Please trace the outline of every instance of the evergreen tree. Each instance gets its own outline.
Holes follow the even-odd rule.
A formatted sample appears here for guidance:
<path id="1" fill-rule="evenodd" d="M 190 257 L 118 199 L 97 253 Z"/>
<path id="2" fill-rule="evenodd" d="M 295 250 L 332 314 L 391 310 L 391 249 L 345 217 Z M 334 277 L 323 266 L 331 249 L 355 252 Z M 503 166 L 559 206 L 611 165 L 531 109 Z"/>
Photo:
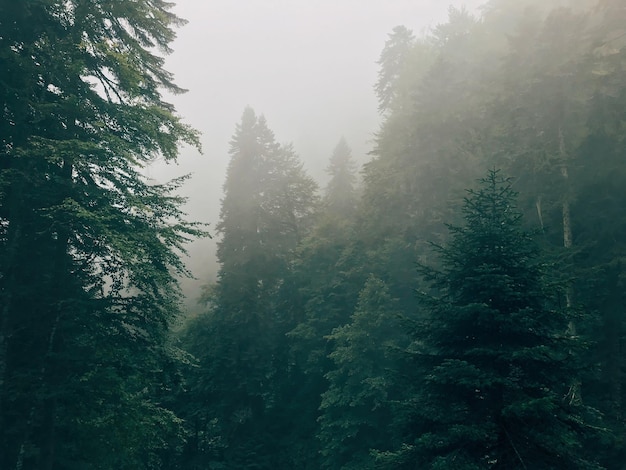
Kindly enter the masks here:
<path id="1" fill-rule="evenodd" d="M 623 34 L 623 21 L 626 13 L 620 2 L 602 1 L 590 21 L 592 25 L 587 36 L 592 52 L 581 57 L 582 64 L 593 72 L 591 81 L 587 83 L 590 95 L 584 140 L 576 152 L 576 165 L 571 168 L 572 195 L 572 229 L 576 246 L 575 265 L 578 272 L 574 286 L 577 298 L 596 314 L 595 321 L 581 326 L 580 332 L 595 341 L 595 348 L 589 358 L 590 364 L 597 364 L 593 374 L 582 377 L 582 396 L 585 401 L 598 407 L 606 416 L 618 437 L 618 441 L 609 443 L 603 450 L 608 468 L 620 468 L 626 454 L 626 427 L 624 423 L 624 405 L 626 399 L 624 351 L 626 328 L 623 313 L 626 307 L 624 291 L 626 248 L 623 235 L 626 222 L 622 208 L 626 202 L 626 196 L 623 190 L 626 179 L 623 162 L 624 155 L 623 112 L 626 95 L 626 84 L 623 71 L 626 64 L 626 39 Z"/>
<path id="2" fill-rule="evenodd" d="M 378 61 L 380 68 L 378 75 L 378 79 L 375 88 L 379 103 L 379 111 L 384 112 L 389 109 L 396 99 L 398 95 L 398 90 L 397 81 L 405 69 L 407 56 L 415 42 L 415 38 L 412 31 L 401 25 L 394 28 L 387 41 Z"/>
<path id="3" fill-rule="evenodd" d="M 596 434 L 585 418 L 589 410 L 565 398 L 578 361 L 579 340 L 566 334 L 571 314 L 558 303 L 560 293 L 548 290 L 538 248 L 530 235 L 521 229 L 521 215 L 515 207 L 515 195 L 508 180 L 502 178 L 497 171 L 490 171 L 477 191 L 470 190 L 463 206 L 463 225 L 450 227 L 451 239 L 448 245 L 438 249 L 442 265 L 441 270 L 424 269 L 433 284 L 437 297 L 423 295 L 426 317 L 416 330 L 414 354 L 417 367 L 423 372 L 410 405 L 413 415 L 404 449 L 397 454 L 381 454 L 381 461 L 394 462 L 393 468 L 475 468 L 522 469 L 601 468 L 585 457 L 582 447 L 586 437 Z"/>
<path id="4" fill-rule="evenodd" d="M 351 150 L 343 136 L 336 146 L 331 157 L 327 171 L 331 178 L 326 188 L 325 199 L 326 210 L 331 215 L 341 218 L 352 218 L 356 209 L 357 199 L 356 185 L 357 181 L 356 172 L 356 164 L 353 159 L 351 154 Z"/>
<path id="5" fill-rule="evenodd" d="M 183 201 L 172 194 L 181 181 L 150 186 L 141 173 L 141 167 L 159 155 L 174 161 L 180 143 L 198 144 L 196 133 L 182 123 L 171 104 L 162 100 L 161 91 L 181 92 L 163 66 L 164 59 L 153 52 L 158 48 L 166 53 L 181 20 L 169 11 L 171 5 L 163 0 L 127 2 L 31 0 L 0 3 L 0 231 L 0 467 L 25 469 L 80 468 L 154 468 L 161 462 L 166 447 L 181 438 L 179 420 L 160 403 L 164 389 L 170 385 L 167 372 L 173 357 L 165 342 L 167 328 L 178 312 L 178 291 L 174 276 L 186 272 L 178 255 L 187 237 L 201 233 L 184 219 L 179 207 Z"/>
<path id="6" fill-rule="evenodd" d="M 222 237 L 218 243 L 219 277 L 211 293 L 208 312 L 192 323 L 199 328 L 187 334 L 188 350 L 199 359 L 199 371 L 192 378 L 192 391 L 197 408 L 193 413 L 204 421 L 200 426 L 213 444 L 205 442 L 197 449 L 204 454 L 192 456 L 203 465 L 225 465 L 232 468 L 289 468 L 289 453 L 280 440 L 289 435 L 284 428 L 293 418 L 285 411 L 291 398 L 285 391 L 289 382 L 289 364 L 285 335 L 293 326 L 285 300 L 293 297 L 289 281 L 291 266 L 300 238 L 306 236 L 316 199 L 316 184 L 305 173 L 291 146 L 278 144 L 262 116 L 257 116 L 251 108 L 246 108 L 231 142 L 231 158 L 224 190 L 220 223 L 217 228 Z"/>
<path id="7" fill-rule="evenodd" d="M 315 216 L 315 222 L 308 236 L 303 239 L 298 248 L 293 264 L 290 286 L 291 295 L 287 307 L 291 313 L 294 328 L 287 333 L 289 344 L 289 355 L 292 362 L 293 388 L 289 393 L 294 396 L 293 411 L 299 418 L 292 432 L 297 433 L 303 448 L 300 467 L 320 469 L 320 444 L 316 438 L 321 395 L 328 385 L 324 376 L 331 368 L 332 361 L 328 358 L 333 341 L 327 337 L 333 329 L 347 323 L 357 301 L 359 291 L 364 282 L 359 251 L 352 244 L 354 219 L 357 201 L 355 166 L 347 142 L 342 138 L 336 146 L 327 169 L 331 177 L 321 205 Z"/>
<path id="8" fill-rule="evenodd" d="M 353 310 L 364 278 L 354 271 L 360 261 L 356 261 L 351 239 L 355 233 L 353 227 L 357 201 L 355 166 L 350 149 L 343 136 L 333 151 L 327 171 L 331 176 L 321 208 L 316 215 L 315 223 L 308 237 L 304 239 L 299 247 L 294 264 L 294 280 L 301 295 L 302 311 L 297 313 L 296 329 L 289 333 L 293 340 L 293 349 L 299 354 L 303 369 L 319 378 L 327 372 L 324 366 L 329 352 L 326 336 L 335 328 L 348 322 L 350 314 Z"/>
<path id="9" fill-rule="evenodd" d="M 526 13 L 509 39 L 509 51 L 497 80 L 506 83 L 492 112 L 503 127 L 494 140 L 498 164 L 520 177 L 517 184 L 521 194 L 521 204 L 544 233 L 542 239 L 562 260 L 562 276 L 569 282 L 568 301 L 571 305 L 582 304 L 591 315 L 572 323 L 571 327 L 595 345 L 585 356 L 587 363 L 594 366 L 580 377 L 572 377 L 581 385 L 572 389 L 577 398 L 600 409 L 619 435 L 625 435 L 622 414 L 623 392 L 623 351 L 624 325 L 621 313 L 624 309 L 622 260 L 624 251 L 621 234 L 624 221 L 617 208 L 623 198 L 623 168 L 616 162 L 620 159 L 622 138 L 619 128 L 623 118 L 617 110 L 623 108 L 624 91 L 623 69 L 624 65 L 623 10 L 616 2 L 581 1 L 564 2 L 561 8 L 535 2 L 535 11 Z M 607 466 L 622 465 L 624 444 L 610 442 L 599 452 Z M 510 2 L 489 2 L 502 11 L 489 20 L 497 23 L 505 12 L 512 17 Z"/>
<path id="10" fill-rule="evenodd" d="M 334 329 L 328 337 L 334 344 L 330 357 L 335 366 L 326 375 L 329 384 L 327 390 L 322 394 L 320 424 L 318 436 L 322 443 L 323 469 L 361 469 L 374 468 L 374 460 L 370 454 L 371 449 L 389 449 L 394 441 L 389 431 L 394 420 L 394 411 L 391 403 L 399 397 L 398 383 L 390 375 L 400 358 L 398 352 L 401 346 L 406 346 L 406 336 L 400 334 L 399 314 L 394 309 L 394 303 L 384 282 L 372 276 L 367 281 L 359 297 L 358 305 L 348 324 Z"/>

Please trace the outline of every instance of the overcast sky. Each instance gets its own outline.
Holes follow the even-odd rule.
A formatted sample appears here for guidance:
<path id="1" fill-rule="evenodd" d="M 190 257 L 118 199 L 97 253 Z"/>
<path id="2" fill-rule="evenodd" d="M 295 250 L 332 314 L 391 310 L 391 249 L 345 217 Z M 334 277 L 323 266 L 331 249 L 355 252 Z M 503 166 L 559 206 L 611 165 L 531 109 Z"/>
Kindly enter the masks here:
<path id="1" fill-rule="evenodd" d="M 292 142 L 312 176 L 323 183 L 324 168 L 340 136 L 345 136 L 357 160 L 365 162 L 380 121 L 373 87 L 377 77 L 377 61 L 388 35 L 395 26 L 402 24 L 418 35 L 446 19 L 448 7 L 452 5 L 474 11 L 484 0 L 175 0 L 174 13 L 190 22 L 179 30 L 173 53 L 167 57 L 166 68 L 175 73 L 177 84 L 190 92 L 170 98 L 185 121 L 202 132 L 203 156 L 191 149 L 183 149 L 177 167 L 166 167 L 158 162 L 148 169 L 148 175 L 160 182 L 191 171 L 194 175 L 182 192 L 190 198 L 187 208 L 191 219 L 217 224 L 228 157 L 228 143 L 245 107 L 249 105 L 259 114 L 264 114 L 279 143 Z M 210 241 L 192 245 L 191 267 L 200 282 L 185 285 L 187 292 L 200 283 L 211 281 L 215 271 L 214 246 Z"/>

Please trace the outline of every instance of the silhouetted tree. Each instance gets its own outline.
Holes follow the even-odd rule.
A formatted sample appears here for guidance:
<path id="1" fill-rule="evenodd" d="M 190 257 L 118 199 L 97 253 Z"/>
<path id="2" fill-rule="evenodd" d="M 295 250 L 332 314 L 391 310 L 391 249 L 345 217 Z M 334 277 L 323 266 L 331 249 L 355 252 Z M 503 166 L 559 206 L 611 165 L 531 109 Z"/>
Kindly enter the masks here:
<path id="1" fill-rule="evenodd" d="M 285 300 L 292 297 L 289 279 L 298 242 L 306 235 L 316 200 L 316 183 L 305 174 L 292 146 L 278 145 L 263 116 L 258 117 L 251 108 L 246 108 L 231 142 L 231 159 L 224 188 L 225 192 L 218 230 L 222 238 L 218 243 L 219 277 L 212 294 L 208 311 L 191 324 L 197 326 L 186 334 L 189 351 L 199 359 L 199 372 L 192 377 L 192 393 L 197 407 L 192 413 L 203 418 L 204 439 L 213 439 L 213 445 L 205 441 L 199 450 L 205 454 L 196 458 L 202 467 L 214 462 L 234 468 L 286 468 L 290 466 L 287 449 L 281 449 L 281 440 L 288 435 L 284 427 L 291 418 L 285 410 L 291 397 L 284 394 L 289 380 L 289 363 L 285 333 L 293 327 Z M 215 437 L 206 431 L 210 426 Z"/>
<path id="2" fill-rule="evenodd" d="M 326 188 L 325 196 L 324 200 L 327 212 L 331 215 L 340 218 L 352 218 L 356 209 L 357 200 L 358 202 L 356 187 L 357 182 L 356 171 L 357 166 L 352 157 L 351 150 L 343 136 L 335 148 L 331 157 L 327 171 L 331 178 Z"/>

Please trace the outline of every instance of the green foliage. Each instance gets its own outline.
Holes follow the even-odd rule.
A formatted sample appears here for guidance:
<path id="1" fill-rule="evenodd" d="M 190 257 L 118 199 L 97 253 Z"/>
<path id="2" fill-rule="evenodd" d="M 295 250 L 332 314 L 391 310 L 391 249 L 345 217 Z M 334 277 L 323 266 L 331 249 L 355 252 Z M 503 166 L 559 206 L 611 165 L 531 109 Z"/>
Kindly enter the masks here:
<path id="1" fill-rule="evenodd" d="M 296 236 L 262 220 L 274 203 L 253 210 L 270 192 L 252 196 L 264 180 L 261 160 L 231 165 L 232 187 L 250 206 L 233 197 L 223 208 L 224 243 L 220 246 L 224 267 L 209 314 L 202 321 L 210 338 L 227 338 L 221 347 L 194 340 L 196 353 L 210 370 L 197 373 L 199 389 L 209 391 L 197 399 L 216 403 L 199 420 L 214 462 L 235 462 L 239 465 L 364 468 L 375 465 L 387 468 L 430 468 L 595 468 L 595 460 L 612 469 L 620 460 L 619 449 L 608 432 L 592 432 L 594 409 L 569 399 L 579 396 L 578 379 L 582 379 L 583 404 L 602 405 L 614 429 L 620 430 L 622 309 L 620 182 L 622 45 L 615 20 L 621 12 L 611 1 L 592 11 L 587 2 L 562 2 L 566 7 L 554 11 L 546 2 L 490 1 L 478 19 L 463 10 L 451 9 L 448 21 L 420 39 L 401 26 L 394 30 L 381 55 L 377 93 L 385 119 L 377 136 L 373 160 L 365 166 L 363 194 L 354 219 L 332 212 L 340 188 L 351 188 L 333 162 L 327 197 L 308 235 Z M 512 202 L 510 189 L 492 173 L 492 191 L 470 193 L 464 214 L 450 210 L 482 168 L 497 164 L 510 172 L 521 195 L 519 213 Z M 255 115 L 247 110 L 233 142 L 239 145 L 247 134 L 257 154 L 276 155 L 282 149 Z M 542 229 L 539 239 L 561 263 L 564 292 L 547 287 L 539 251 L 521 223 Z M 415 278 L 414 261 L 419 257 L 440 268 L 423 274 L 434 282 L 432 296 L 413 296 L 413 289 L 427 283 Z M 376 311 L 404 315 L 414 327 L 404 325 L 385 330 L 376 321 Z M 449 248 L 438 250 L 439 260 L 426 250 L 429 239 Z M 576 316 L 566 305 L 585 305 L 592 315 Z M 370 272 L 381 284 L 378 289 L 363 287 Z M 251 226 L 226 225 L 226 214 Z M 350 153 L 339 143 L 332 161 Z M 465 221 L 446 232 L 444 221 Z M 581 338 L 567 334 L 574 324 Z M 239 422 L 216 416 L 243 416 Z M 598 339 L 598 348 L 581 347 Z M 380 340 L 367 344 L 368 333 Z M 317 444 L 304 443 L 317 434 Z M 582 366 L 597 361 L 596 369 Z"/>
<path id="2" fill-rule="evenodd" d="M 292 440 L 283 439 L 292 423 L 293 377 L 296 373 L 290 364 L 285 334 L 294 327 L 289 312 L 295 299 L 290 276 L 299 240 L 307 235 L 316 201 L 316 185 L 305 173 L 292 147 L 277 144 L 263 117 L 257 117 L 252 109 L 246 108 L 231 143 L 231 156 L 218 230 L 223 238 L 218 242 L 219 275 L 207 312 L 200 317 L 192 330 L 187 330 L 185 342 L 188 351 L 198 358 L 198 371 L 191 375 L 191 398 L 197 409 L 189 412 L 203 433 L 193 445 L 188 459 L 201 465 L 220 465 L 233 468 L 290 468 L 298 456 Z"/>
<path id="3" fill-rule="evenodd" d="M 490 0 L 476 18 L 463 9 L 450 8 L 449 19 L 419 39 L 403 26 L 393 29 L 382 53 L 376 90 L 383 119 L 369 163 L 364 166 L 362 196 L 355 208 L 348 147 L 340 141 L 329 167 L 331 183 L 315 217 L 311 216 L 309 183 L 299 178 L 288 148 L 277 144 L 262 118 L 247 110 L 235 134 L 220 227 L 224 237 L 218 250 L 222 269 L 207 314 L 192 322 L 184 341 L 199 360 L 190 380 L 191 403 L 202 403 L 189 411 L 193 465 L 276 468 L 620 468 L 623 460 L 623 350 L 624 335 L 623 158 L 624 59 L 623 8 L 619 1 L 565 0 L 561 2 Z M 488 167 L 503 167 L 520 195 L 516 209 L 510 185 L 491 172 L 481 189 L 467 195 L 463 212 L 454 212 L 466 187 Z M 546 260 L 534 242 L 545 248 L 554 267 L 546 279 Z M 423 269 L 419 280 L 413 265 L 418 258 L 435 269 Z M 277 167 L 293 169 L 291 180 Z M 444 248 L 428 249 L 430 240 Z"/>
<path id="4" fill-rule="evenodd" d="M 588 367 L 581 373 L 582 389 L 583 402 L 602 410 L 616 435 L 623 435 L 622 404 L 624 400 L 622 346 L 624 332 L 623 261 L 622 237 L 618 235 L 623 218 L 619 212 L 623 183 L 620 160 L 623 129 L 623 61 L 624 56 L 623 11 L 618 2 L 570 1 L 554 2 L 493 0 L 484 5 L 481 18 L 473 21 L 465 11 L 452 10 L 448 22 L 436 27 L 430 36 L 414 39 L 403 56 L 393 83 L 396 105 L 389 107 L 376 141 L 375 158 L 366 165 L 364 195 L 357 234 L 375 261 L 368 263 L 388 276 L 390 289 L 401 299 L 407 270 L 403 262 L 430 256 L 424 249 L 425 239 L 445 244 L 447 235 L 442 228 L 442 220 L 454 221 L 456 215 L 449 212 L 450 202 L 460 198 L 459 188 L 469 185 L 477 169 L 496 165 L 515 177 L 515 187 L 520 193 L 520 209 L 526 216 L 525 223 L 541 230 L 539 241 L 559 264 L 559 276 L 568 287 L 562 300 L 588 313 L 571 319 L 571 325 L 591 347 L 581 356 Z M 584 442 L 585 452 L 612 468 L 621 466 L 623 446 L 609 439 L 605 442 Z M 391 462 L 403 462 L 401 454 L 388 456 Z M 402 310 L 410 312 L 413 305 L 409 299 Z M 393 245 L 394 260 L 384 254 Z M 473 285 L 480 288 L 481 278 Z"/>
<path id="5" fill-rule="evenodd" d="M 418 347 L 412 350 L 420 375 L 414 389 L 414 395 L 407 407 L 412 416 L 407 425 L 407 448 L 413 464 L 406 464 L 408 468 L 463 468 L 600 468 L 581 451 L 585 439 L 595 435 L 594 426 L 587 420 L 594 411 L 566 400 L 569 385 L 576 376 L 582 344 L 579 339 L 567 334 L 570 314 L 558 306 L 559 291 L 548 291 L 538 250 L 530 235 L 521 229 L 521 215 L 515 207 L 515 196 L 509 182 L 492 169 L 482 181 L 479 190 L 470 190 L 463 206 L 463 225 L 450 227 L 451 239 L 446 247 L 437 247 L 442 266 L 440 270 L 423 268 L 426 275 L 432 280 L 437 296 L 422 294 L 426 315 L 413 334 Z"/>
<path id="6" fill-rule="evenodd" d="M 159 0 L 134 2 L 30 1 L 0 3 L 0 136 L 0 227 L 0 316 L 0 468 L 160 468 L 164 450 L 181 439 L 180 421 L 158 401 L 169 381 L 159 370 L 172 360 L 164 341 L 168 326 L 178 313 L 179 294 L 174 275 L 186 273 L 179 256 L 188 238 L 203 235 L 200 227 L 185 221 L 179 207 L 183 201 L 173 193 L 182 180 L 162 185 L 150 185 L 141 173 L 141 167 L 158 155 L 175 160 L 180 143 L 198 144 L 196 131 L 183 124 L 171 105 L 162 100 L 160 91 L 181 92 L 163 66 L 163 58 L 153 53 L 157 47 L 166 53 L 181 20 L 169 12 L 170 4 Z"/>
<path id="7" fill-rule="evenodd" d="M 258 301 L 269 300 L 283 277 L 298 242 L 304 234 L 315 200 L 316 184 L 302 171 L 302 165 L 291 147 L 278 145 L 263 116 L 257 118 L 253 110 L 247 107 L 231 143 L 231 161 L 224 189 L 226 194 L 222 205 L 221 220 L 218 229 L 223 236 L 218 246 L 218 258 L 222 266 L 218 288 L 223 290 L 234 289 L 239 292 L 222 292 L 221 301 L 250 302 L 250 308 Z"/>
<path id="8" fill-rule="evenodd" d="M 402 25 L 394 28 L 380 56 L 376 91 L 383 120 L 358 192 L 349 146 L 340 139 L 328 166 L 330 181 L 319 205 L 314 182 L 306 175 L 292 146 L 277 143 L 264 118 L 246 108 L 233 136 L 219 226 L 219 278 L 205 293 L 206 312 L 188 319 L 178 339 L 185 353 L 169 342 L 168 329 L 178 314 L 179 293 L 174 277 L 186 273 L 179 256 L 187 239 L 202 235 L 201 227 L 185 221 L 176 192 L 185 177 L 165 184 L 149 184 L 140 171 L 158 155 L 173 161 L 182 142 L 198 146 L 198 134 L 182 122 L 161 92 L 181 93 L 157 52 L 167 52 L 180 21 L 164 1 L 0 0 L 0 468 L 37 469 L 134 468 L 344 468 L 621 468 L 624 460 L 624 239 L 624 126 L 626 49 L 624 8 L 620 0 L 523 0 L 490 0 L 476 18 L 463 9 L 450 8 L 448 20 L 419 38 Z M 461 213 L 452 210 L 482 168 L 496 166 L 515 176 L 510 182 L 491 171 L 478 190 L 468 192 Z M 555 268 L 547 279 L 546 259 L 535 243 L 546 247 Z M 414 271 L 416 258 L 431 267 Z"/>
<path id="9" fill-rule="evenodd" d="M 326 374 L 328 389 L 322 394 L 320 424 L 318 437 L 322 442 L 322 468 L 335 469 L 360 469 L 373 468 L 374 463 L 370 455 L 370 449 L 385 449 L 393 442 L 390 433 L 380 433 L 381 429 L 388 429 L 394 419 L 390 403 L 397 398 L 399 391 L 389 371 L 398 362 L 398 351 L 402 345 L 400 331 L 399 316 L 394 309 L 394 303 L 384 283 L 375 277 L 369 277 L 361 293 L 358 303 L 349 323 L 334 329 L 328 339 L 332 341 L 334 346 L 329 356 L 335 367 Z"/>

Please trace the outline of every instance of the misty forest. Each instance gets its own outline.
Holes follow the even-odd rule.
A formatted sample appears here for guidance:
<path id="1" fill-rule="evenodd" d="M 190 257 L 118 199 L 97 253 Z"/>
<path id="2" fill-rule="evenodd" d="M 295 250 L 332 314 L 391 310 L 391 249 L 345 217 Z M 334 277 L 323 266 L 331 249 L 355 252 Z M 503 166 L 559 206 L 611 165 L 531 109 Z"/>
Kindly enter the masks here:
<path id="1" fill-rule="evenodd" d="M 183 145 L 200 148 L 200 132 L 186 123 L 166 97 L 182 92 L 163 63 L 178 27 L 184 24 L 166 0 L 0 0 L 0 469 L 6 470 L 169 469 L 464 469 L 622 469 L 626 467 L 626 7 L 624 0 L 489 0 L 477 15 L 451 6 L 447 20 L 418 35 L 402 25 L 394 28 L 380 47 L 378 80 L 370 85 L 379 102 L 380 121 L 365 164 L 361 168 L 339 128 L 335 147 L 324 156 L 328 180 L 321 184 L 308 175 L 295 147 L 275 135 L 261 109 L 244 108 L 233 130 L 219 218 L 208 225 L 192 221 L 183 211 L 185 177 L 157 184 L 143 170 L 157 157 L 174 163 Z M 180 281 L 190 274 L 185 255 L 189 241 L 212 236 L 217 242 L 218 275 L 192 300 L 182 295 Z"/>

